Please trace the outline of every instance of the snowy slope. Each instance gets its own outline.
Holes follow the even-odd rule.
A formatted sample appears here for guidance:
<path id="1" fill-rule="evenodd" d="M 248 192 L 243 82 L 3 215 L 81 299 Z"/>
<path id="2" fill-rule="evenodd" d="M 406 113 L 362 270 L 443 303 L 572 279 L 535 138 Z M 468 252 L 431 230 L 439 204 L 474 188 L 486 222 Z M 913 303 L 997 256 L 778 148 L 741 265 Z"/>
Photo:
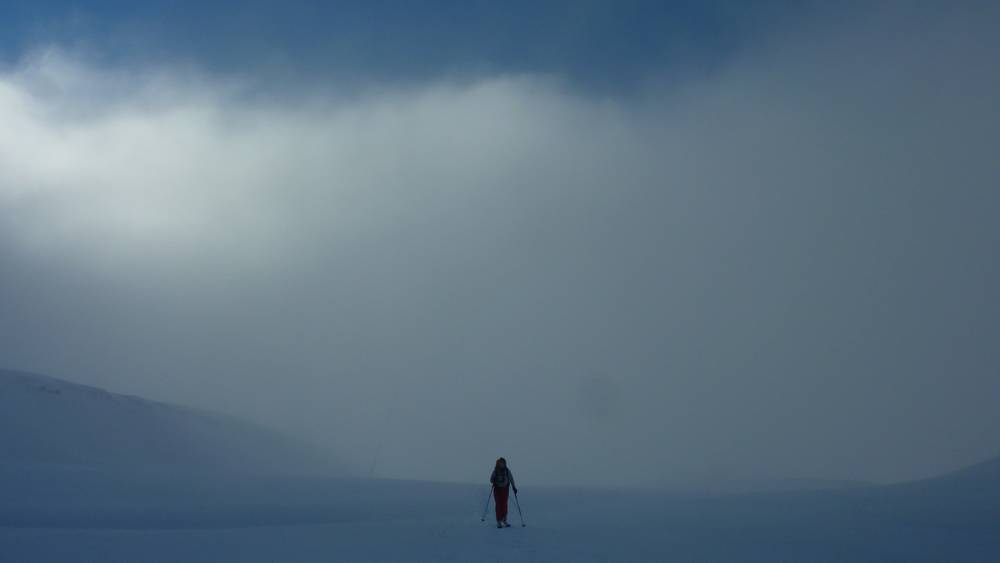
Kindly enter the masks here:
<path id="1" fill-rule="evenodd" d="M 942 488 L 959 488 L 966 487 L 975 489 L 980 493 L 1000 494 L 1000 457 L 996 457 L 946 475 L 911 484 L 927 487 Z"/>
<path id="2" fill-rule="evenodd" d="M 0 464 L 65 464 L 119 467 L 155 466 L 256 471 L 288 471 L 331 470 L 330 461 L 308 448 L 269 431 L 229 417 L 118 394 L 45 376 L 0 369 Z"/>
<path id="3" fill-rule="evenodd" d="M 311 456 L 264 431 L 224 418 L 31 375 L 0 371 L 0 562 L 49 561 L 249 562 L 288 561 L 1000 561 L 1000 458 L 936 479 L 889 486 L 741 494 L 689 494 L 628 490 L 598 490 L 532 487 L 530 474 L 519 473 L 521 503 L 528 526 L 522 529 L 515 504 L 510 504 L 513 528 L 498 530 L 492 524 L 492 512 L 481 522 L 487 485 L 352 479 L 245 470 L 267 462 L 253 457 L 283 450 L 284 470 Z"/>

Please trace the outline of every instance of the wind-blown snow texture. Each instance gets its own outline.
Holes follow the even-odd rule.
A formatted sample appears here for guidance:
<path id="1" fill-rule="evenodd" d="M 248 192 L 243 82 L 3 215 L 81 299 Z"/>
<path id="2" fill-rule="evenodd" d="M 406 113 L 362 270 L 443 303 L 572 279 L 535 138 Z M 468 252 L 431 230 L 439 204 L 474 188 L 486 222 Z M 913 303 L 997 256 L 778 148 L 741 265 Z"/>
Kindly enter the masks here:
<path id="1" fill-rule="evenodd" d="M 7 374 L 0 400 L 3 444 L 17 443 L 0 457 L 0 561 L 446 561 L 1000 561 L 1000 459 L 932 480 L 889 486 L 751 494 L 687 494 L 618 490 L 541 489 L 532 487 L 530 475 L 519 473 L 521 503 L 529 526 L 521 529 L 515 505 L 511 503 L 512 529 L 497 530 L 490 520 L 479 522 L 488 486 L 400 481 L 368 481 L 301 474 L 295 476 L 238 471 L 225 466 L 134 463 L 135 459 L 43 459 L 39 452 L 64 452 L 43 417 L 30 409 L 51 401 L 33 394 L 77 397 L 60 405 L 98 400 L 121 401 L 120 397 L 62 382 Z M 140 424 L 132 404 L 108 406 L 106 424 L 119 415 L 138 432 L 153 432 L 155 426 Z M 183 410 L 132 398 L 143 409 L 167 409 L 175 415 L 157 420 L 181 424 Z M 24 447 L 36 433 L 50 441 L 44 451 Z M 95 452 L 114 452 L 113 442 L 97 443 Z M 53 419 L 72 422 L 75 406 Z M 69 436 L 90 436 L 79 428 L 66 430 Z M 10 425 L 22 416 L 32 424 Z M 190 413 L 191 418 L 212 417 L 204 413 Z"/>

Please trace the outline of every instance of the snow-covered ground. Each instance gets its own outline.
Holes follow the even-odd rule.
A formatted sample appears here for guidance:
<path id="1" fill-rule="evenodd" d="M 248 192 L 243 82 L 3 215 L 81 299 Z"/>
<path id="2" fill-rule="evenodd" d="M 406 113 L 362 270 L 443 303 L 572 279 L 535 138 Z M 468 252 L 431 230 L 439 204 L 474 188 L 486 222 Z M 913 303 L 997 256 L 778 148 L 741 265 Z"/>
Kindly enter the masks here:
<path id="1" fill-rule="evenodd" d="M 1000 561 L 1000 459 L 937 479 L 892 486 L 853 486 L 817 491 L 693 494 L 627 490 L 595 490 L 534 487 L 529 473 L 518 473 L 526 527 L 521 527 L 515 504 L 510 504 L 512 528 L 496 530 L 491 513 L 481 522 L 488 485 L 337 478 L 316 469 L 315 457 L 275 435 L 229 419 L 30 374 L 0 371 L 0 562 L 121 562 L 487 561 Z M 256 463 L 261 458 L 278 459 L 280 464 Z"/>
<path id="2" fill-rule="evenodd" d="M 523 529 L 512 502 L 512 528 L 497 530 L 490 520 L 480 522 L 487 486 L 399 481 L 369 481 L 304 477 L 166 475 L 153 472 L 117 476 L 88 468 L 4 466 L 0 488 L 0 561 L 697 561 L 1000 561 L 1000 496 L 995 481 L 979 482 L 965 476 L 900 486 L 830 491 L 729 495 L 686 495 L 645 492 L 522 488 L 520 498 L 527 525 Z"/>

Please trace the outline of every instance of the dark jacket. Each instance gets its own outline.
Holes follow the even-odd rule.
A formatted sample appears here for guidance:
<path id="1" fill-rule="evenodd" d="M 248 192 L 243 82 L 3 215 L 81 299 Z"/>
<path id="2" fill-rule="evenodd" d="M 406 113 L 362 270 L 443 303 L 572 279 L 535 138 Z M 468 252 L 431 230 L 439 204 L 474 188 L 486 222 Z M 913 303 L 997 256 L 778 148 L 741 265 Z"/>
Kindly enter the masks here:
<path id="1" fill-rule="evenodd" d="M 502 469 L 494 468 L 490 478 L 491 484 L 498 488 L 506 488 L 513 485 L 516 491 L 516 486 L 512 474 L 509 469 L 505 468 Z"/>

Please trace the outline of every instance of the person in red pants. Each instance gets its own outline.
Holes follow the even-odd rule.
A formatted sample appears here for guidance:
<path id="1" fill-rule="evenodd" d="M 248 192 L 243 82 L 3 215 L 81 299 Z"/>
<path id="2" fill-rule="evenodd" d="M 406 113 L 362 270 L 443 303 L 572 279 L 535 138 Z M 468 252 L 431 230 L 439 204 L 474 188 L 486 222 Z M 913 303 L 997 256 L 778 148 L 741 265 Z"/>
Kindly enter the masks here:
<path id="1" fill-rule="evenodd" d="M 490 481 L 493 487 L 493 493 L 495 501 L 497 528 L 511 527 L 507 520 L 509 489 L 513 488 L 514 494 L 517 495 L 517 488 L 514 482 L 512 474 L 507 467 L 506 461 L 502 456 L 497 460 L 491 475 Z"/>

